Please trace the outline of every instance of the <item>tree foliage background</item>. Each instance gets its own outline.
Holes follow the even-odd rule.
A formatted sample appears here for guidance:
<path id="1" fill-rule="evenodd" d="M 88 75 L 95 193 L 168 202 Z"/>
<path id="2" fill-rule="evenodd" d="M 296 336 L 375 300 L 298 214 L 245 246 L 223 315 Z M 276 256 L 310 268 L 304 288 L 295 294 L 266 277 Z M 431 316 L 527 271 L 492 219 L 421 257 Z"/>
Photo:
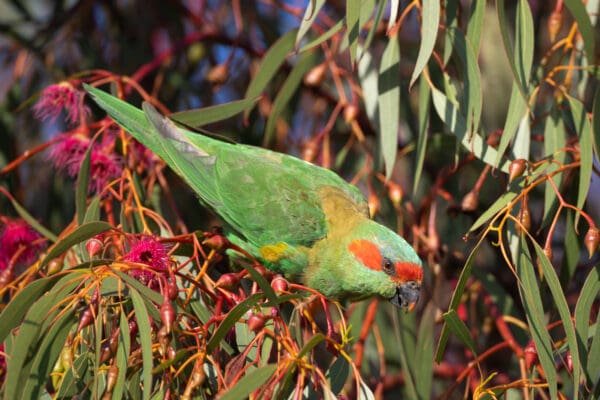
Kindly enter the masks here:
<path id="1" fill-rule="evenodd" d="M 598 398 L 600 394 L 600 334 L 598 323 L 598 171 L 595 163 L 600 143 L 600 97 L 598 89 L 598 1 L 375 1 L 43 1 L 8 1 L 0 3 L 0 290 L 3 299 L 0 320 L 2 395 L 6 398 L 279 398 L 526 398 Z M 375 299 L 355 304 L 335 304 L 266 270 L 251 259 L 229 260 L 217 221 L 164 164 L 109 121 L 85 96 L 81 83 L 99 86 L 138 106 L 142 99 L 153 102 L 164 113 L 196 110 L 172 115 L 174 119 L 235 141 L 269 147 L 334 170 L 363 190 L 375 218 L 399 229 L 426 263 L 426 282 L 418 309 L 409 315 Z"/>

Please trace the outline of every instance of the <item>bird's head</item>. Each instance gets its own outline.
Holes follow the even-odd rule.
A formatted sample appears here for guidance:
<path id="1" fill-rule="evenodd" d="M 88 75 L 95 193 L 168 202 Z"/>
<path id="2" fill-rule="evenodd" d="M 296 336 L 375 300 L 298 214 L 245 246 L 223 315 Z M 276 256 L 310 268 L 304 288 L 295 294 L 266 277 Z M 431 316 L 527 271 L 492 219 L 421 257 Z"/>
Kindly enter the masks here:
<path id="1" fill-rule="evenodd" d="M 399 307 L 405 307 L 410 311 L 414 308 L 419 298 L 423 274 L 422 262 L 414 250 L 406 241 L 393 231 L 373 221 L 369 220 L 356 229 L 352 239 L 348 245 L 348 251 L 358 264 L 367 282 L 365 291 L 386 298 L 393 304 Z"/>

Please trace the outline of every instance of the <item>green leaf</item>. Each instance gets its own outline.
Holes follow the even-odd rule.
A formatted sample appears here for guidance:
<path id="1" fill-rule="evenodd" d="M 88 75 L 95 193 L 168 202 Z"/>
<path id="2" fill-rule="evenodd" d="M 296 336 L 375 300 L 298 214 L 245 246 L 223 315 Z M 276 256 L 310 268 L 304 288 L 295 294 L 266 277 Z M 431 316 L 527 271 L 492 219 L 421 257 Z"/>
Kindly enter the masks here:
<path id="1" fill-rule="evenodd" d="M 377 10 L 372 22 L 371 27 L 363 44 L 361 52 L 361 59 L 365 53 L 370 47 L 372 41 L 375 36 L 378 27 L 383 17 L 383 15 L 387 7 L 388 0 L 382 0 L 377 2 Z"/>
<path id="2" fill-rule="evenodd" d="M 335 395 L 339 394 L 343 388 L 348 377 L 350 371 L 350 367 L 347 360 L 343 357 L 338 357 L 335 361 L 329 368 L 326 373 L 326 378 L 328 379 L 331 390 Z"/>
<path id="3" fill-rule="evenodd" d="M 440 4 L 439 0 L 422 0 L 422 7 L 421 36 L 421 42 L 417 58 L 409 86 L 412 87 L 412 86 L 427 64 L 433 51 L 437 35 L 440 16 Z"/>
<path id="4" fill-rule="evenodd" d="M 527 319 L 530 332 L 535 344 L 539 360 L 546 375 L 549 387 L 550 394 L 552 399 L 557 399 L 557 374 L 554 364 L 552 340 L 546 328 L 545 319 L 545 313 L 543 308 L 539 285 L 536 279 L 533 264 L 524 237 L 522 237 L 518 255 L 519 261 L 516 266 L 517 276 L 520 277 L 519 291 Z"/>
<path id="5" fill-rule="evenodd" d="M 455 310 L 451 309 L 449 311 L 443 314 L 445 324 L 450 330 L 473 354 L 477 354 L 474 342 L 467 327 L 459 317 Z"/>
<path id="6" fill-rule="evenodd" d="M 433 378 L 433 365 L 432 361 L 434 356 L 434 349 L 433 338 L 435 315 L 435 307 L 430 302 L 426 307 L 424 312 L 418 329 L 415 359 L 415 370 L 413 374 L 418 379 L 415 379 L 416 390 L 420 399 L 429 399 L 431 395 L 431 389 Z"/>
<path id="7" fill-rule="evenodd" d="M 574 314 L 575 326 L 582 369 L 586 375 L 588 382 L 592 382 L 597 375 L 592 375 L 593 369 L 589 366 L 590 361 L 595 362 L 588 355 L 588 339 L 590 315 L 591 309 L 600 289 L 600 265 L 596 265 L 589 273 L 581 289 L 579 298 L 576 305 Z M 595 328 L 598 329 L 598 324 Z"/>
<path id="8" fill-rule="evenodd" d="M 434 107 L 440 118 L 457 137 L 465 149 L 472 153 L 480 160 L 490 165 L 495 166 L 495 161 L 497 157 L 497 151 L 493 147 L 489 146 L 483 138 L 477 133 L 473 131 L 469 136 L 467 128 L 467 124 L 455 105 L 440 91 L 436 88 L 432 86 L 432 96 Z M 502 172 L 508 172 L 509 162 L 504 162 L 498 167 Z"/>
<path id="9" fill-rule="evenodd" d="M 89 186 L 91 154 L 93 147 L 93 142 L 91 142 L 85 153 L 85 154 L 79 169 L 76 186 L 76 212 L 78 225 L 81 225 L 84 221 L 86 209 L 87 197 Z"/>
<path id="10" fill-rule="evenodd" d="M 510 35 L 507 28 L 511 26 L 506 17 L 504 0 L 496 0 L 497 12 L 503 45 L 516 83 L 518 84 L 518 89 L 527 105 L 529 91 L 528 86 L 533 54 L 533 40 L 534 36 L 533 27 L 533 22 L 530 10 L 526 0 L 519 0 L 517 7 L 515 29 L 515 46 L 514 51 L 510 39 Z"/>
<path id="11" fill-rule="evenodd" d="M 596 91 L 593 102 L 592 115 L 592 122 L 594 149 L 595 154 L 596 158 L 600 159 L 600 87 Z"/>
<path id="12" fill-rule="evenodd" d="M 473 1 L 471 4 L 471 15 L 467 23 L 467 37 L 473 48 L 474 55 L 478 55 L 479 53 L 481 38 L 481 33 L 483 28 L 486 5 L 486 1 Z"/>
<path id="13" fill-rule="evenodd" d="M 583 104 L 578 100 L 570 96 L 567 96 L 569 103 L 574 124 L 574 128 L 579 138 L 580 158 L 581 165 L 579 175 L 578 193 L 576 207 L 582 209 L 586 199 L 590 187 L 593 164 L 593 142 L 591 125 L 584 108 Z M 577 213 L 575 222 L 576 227 L 581 214 Z"/>
<path id="14" fill-rule="evenodd" d="M 100 206 L 101 196 L 97 195 L 98 196 L 94 196 L 87 208 L 82 222 L 84 223 L 97 221 L 100 220 Z"/>
<path id="15" fill-rule="evenodd" d="M 48 331 L 44 333 L 39 344 L 35 348 L 35 354 L 31 363 L 28 375 L 24 384 L 20 389 L 19 395 L 23 400 L 32 399 L 38 399 L 41 395 L 48 378 L 64 346 L 70 330 L 75 325 L 78 319 L 74 318 L 75 313 L 74 309 L 69 309 L 60 316 L 60 318 L 53 322 Z"/>
<path id="16" fill-rule="evenodd" d="M 287 56 L 294 48 L 295 37 L 298 30 L 290 30 L 276 41 L 269 49 L 263 57 L 262 61 L 257 73 L 253 78 L 248 87 L 244 97 L 247 99 L 253 99 L 259 97 L 263 92 L 267 85 L 270 83 L 280 67 L 284 62 Z M 245 115 L 246 117 L 250 110 L 246 110 Z"/>
<path id="17" fill-rule="evenodd" d="M 359 384 L 359 390 L 357 398 L 359 400 L 374 400 L 376 399 L 374 394 L 367 384 L 365 383 L 363 379 L 360 379 Z"/>
<path id="18" fill-rule="evenodd" d="M 308 31 L 316 19 L 318 15 L 320 10 L 326 2 L 325 0 L 310 0 L 305 11 L 304 15 L 299 28 L 296 35 L 295 40 L 295 45 L 298 46 L 301 41 Z"/>
<path id="19" fill-rule="evenodd" d="M 469 255 L 461 272 L 449 305 L 449 312 L 452 311 L 455 313 L 460 303 L 467 281 L 471 274 L 472 265 L 479 249 L 485 238 L 483 234 Z M 449 336 L 449 328 L 446 323 L 442 328 L 435 357 L 436 362 L 440 363 L 442 359 Z"/>
<path id="20" fill-rule="evenodd" d="M 18 214 L 22 218 L 33 228 L 43 236 L 53 242 L 57 242 L 58 238 L 54 233 L 47 229 L 42 225 L 23 207 L 14 199 L 11 196 L 10 200 L 13 207 Z"/>
<path id="21" fill-rule="evenodd" d="M 312 49 L 324 42 L 340 31 L 344 26 L 344 20 L 341 20 L 328 30 L 328 31 L 321 35 L 316 38 L 300 48 L 298 52 L 301 53 Z"/>
<path id="22" fill-rule="evenodd" d="M 35 302 L 39 300 L 42 295 L 58 281 L 59 276 L 52 276 L 38 279 L 32 282 L 19 291 L 16 295 L 6 306 L 0 314 L 0 342 L 3 342 L 9 333 L 20 324 L 24 316 Z"/>
<path id="23" fill-rule="evenodd" d="M 275 130 L 276 123 L 285 108 L 292 98 L 300 84 L 306 72 L 312 68 L 317 62 L 316 52 L 306 52 L 301 54 L 297 63 L 292 69 L 278 93 L 273 103 L 265 129 L 263 144 L 266 148 L 271 141 Z"/>
<path id="24" fill-rule="evenodd" d="M 256 98 L 244 99 L 230 102 L 213 106 L 173 113 L 169 115 L 169 118 L 186 126 L 196 128 L 204 126 L 215 122 L 222 121 L 242 112 L 249 110 L 256 104 L 260 97 L 254 97 Z"/>
<path id="25" fill-rule="evenodd" d="M 418 129 L 417 148 L 415 158 L 415 171 L 413 187 L 413 195 L 415 194 L 419 186 L 427 147 L 429 122 L 430 118 L 430 107 L 431 91 L 427 82 L 425 79 L 421 79 L 419 85 L 418 123 Z"/>
<path id="26" fill-rule="evenodd" d="M 594 63 L 595 57 L 595 31 L 583 2 L 580 0 L 565 0 L 565 4 L 577 22 L 579 30 L 583 39 L 586 57 L 589 63 Z"/>
<path id="27" fill-rule="evenodd" d="M 152 377 L 153 361 L 152 336 L 148 312 L 143 297 L 135 290 L 131 288 L 130 294 L 134 309 L 139 330 L 139 337 L 142 353 L 142 376 L 143 398 L 145 400 L 150 399 L 152 390 Z"/>
<path id="28" fill-rule="evenodd" d="M 218 398 L 221 400 L 234 400 L 246 398 L 253 392 L 258 389 L 274 374 L 277 369 L 277 365 L 273 364 L 269 364 L 256 369 L 248 373 L 236 383 L 233 387 L 226 391 L 223 395 Z"/>
<path id="29" fill-rule="evenodd" d="M 544 274 L 544 278 L 550 289 L 554 302 L 562 321 L 562 325 L 566 335 L 568 345 L 571 355 L 573 366 L 573 382 L 576 383 L 580 381 L 581 367 L 577 337 L 568 304 L 556 273 L 553 267 L 541 247 L 534 240 L 533 243 L 534 248 Z M 576 388 L 573 392 L 573 399 L 577 400 L 579 391 Z"/>
<path id="30" fill-rule="evenodd" d="M 566 160 L 566 153 L 560 150 L 566 147 L 565 138 L 565 131 L 562 119 L 558 117 L 557 109 L 553 107 L 548 118 L 545 119 L 544 142 L 544 155 L 556 161 L 558 163 L 552 163 L 548 168 L 548 173 L 555 171 L 560 167 L 556 164 L 563 164 Z M 553 188 L 550 183 L 546 183 L 545 188 L 543 222 L 544 226 L 548 225 L 553 217 L 552 213 L 556 208 L 558 204 L 558 198 Z M 552 179 L 557 188 L 561 188 L 562 174 L 555 174 Z"/>
<path id="31" fill-rule="evenodd" d="M 264 293 L 260 292 L 248 297 L 243 301 L 236 305 L 227 315 L 213 334 L 207 344 L 207 353 L 210 353 L 214 351 L 229 331 L 240 318 L 259 301 L 264 297 Z"/>
<path id="32" fill-rule="evenodd" d="M 358 43 L 358 39 L 360 31 L 359 21 L 361 4 L 361 0 L 346 0 L 346 28 L 348 41 L 350 49 L 350 53 L 351 63 L 355 62 L 357 55 Z"/>
<path id="33" fill-rule="evenodd" d="M 517 129 L 521 120 L 527 113 L 527 105 L 519 91 L 518 83 L 514 82 L 513 83 L 505 124 L 502 133 L 497 151 L 498 151 L 495 163 L 495 166 L 499 164 L 510 142 L 513 138 L 517 131 Z"/>
<path id="34" fill-rule="evenodd" d="M 392 35 L 389 39 L 386 47 L 383 53 L 379 72 L 378 85 L 379 121 L 380 133 L 379 144 L 383 157 L 386 175 L 386 179 L 389 179 L 393 171 L 397 153 L 397 146 L 399 123 L 400 101 L 400 51 L 398 39 L 396 35 Z"/>
<path id="35" fill-rule="evenodd" d="M 76 244 L 83 242 L 83 241 L 112 228 L 110 224 L 102 221 L 96 221 L 82 224 L 68 235 L 60 240 L 53 246 L 40 264 L 40 268 L 45 266 L 51 260 L 61 255 L 70 248 Z"/>
<path id="36" fill-rule="evenodd" d="M 116 400 L 123 398 L 125 391 L 125 387 L 128 362 L 128 355 L 130 354 L 131 346 L 131 342 L 129 325 L 125 313 L 121 312 L 119 322 L 119 340 L 116 352 L 116 364 L 119 369 L 116 383 L 113 389 L 113 393 L 112 398 Z"/>

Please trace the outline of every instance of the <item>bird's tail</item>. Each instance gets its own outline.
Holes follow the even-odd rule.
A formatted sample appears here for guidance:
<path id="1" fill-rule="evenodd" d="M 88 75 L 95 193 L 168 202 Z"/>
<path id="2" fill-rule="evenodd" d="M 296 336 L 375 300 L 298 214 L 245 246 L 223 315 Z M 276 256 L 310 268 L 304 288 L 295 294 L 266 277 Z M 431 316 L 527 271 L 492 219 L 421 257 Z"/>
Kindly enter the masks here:
<path id="1" fill-rule="evenodd" d="M 159 113 L 150 103 L 143 103 L 143 111 L 101 90 L 85 85 L 86 90 L 100 107 L 106 111 L 111 118 L 126 130 L 136 139 L 165 161 L 171 168 L 187 182 L 200 198 L 213 207 L 218 207 L 220 203 L 214 182 L 216 181 L 214 175 L 215 157 L 196 145 L 201 137 L 206 142 L 207 148 L 211 148 L 211 139 L 195 133 L 176 127 L 170 120 Z M 195 137 L 193 145 L 189 138 L 190 134 Z"/>

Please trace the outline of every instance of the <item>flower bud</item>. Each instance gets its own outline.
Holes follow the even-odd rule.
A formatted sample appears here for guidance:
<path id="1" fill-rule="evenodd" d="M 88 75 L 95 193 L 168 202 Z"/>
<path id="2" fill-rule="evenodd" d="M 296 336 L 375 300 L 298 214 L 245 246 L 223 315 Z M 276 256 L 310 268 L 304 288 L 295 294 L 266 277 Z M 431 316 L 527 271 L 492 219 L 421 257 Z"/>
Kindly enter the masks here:
<path id="1" fill-rule="evenodd" d="M 106 393 L 111 393 L 113 390 L 117 380 L 119 371 L 118 367 L 114 362 L 110 367 L 107 372 L 106 381 Z"/>
<path id="2" fill-rule="evenodd" d="M 172 329 L 173 323 L 176 317 L 176 313 L 174 308 L 170 300 L 166 296 L 161 304 L 160 311 L 160 317 L 164 328 L 166 328 L 167 333 L 170 333 Z"/>
<path id="3" fill-rule="evenodd" d="M 368 205 L 370 217 L 372 218 L 376 215 L 380 208 L 380 201 L 376 194 L 371 193 L 368 199 Z"/>
<path id="4" fill-rule="evenodd" d="M 49 275 L 53 275 L 59 272 L 63 269 L 63 259 L 59 258 L 54 258 L 48 263 L 47 268 L 47 274 Z"/>
<path id="5" fill-rule="evenodd" d="M 205 238 L 202 243 L 211 249 L 216 251 L 220 251 L 228 249 L 230 244 L 229 240 L 225 236 L 218 234 L 214 234 Z"/>
<path id="6" fill-rule="evenodd" d="M 353 103 L 349 104 L 348 104 L 344 107 L 343 114 L 344 120 L 349 123 L 355 121 L 360 113 L 360 109 L 358 105 Z"/>
<path id="7" fill-rule="evenodd" d="M 247 323 L 248 327 L 251 331 L 256 333 L 262 329 L 265 325 L 266 319 L 264 315 L 260 314 L 253 314 L 248 318 Z"/>
<path id="8" fill-rule="evenodd" d="M 538 362 L 538 355 L 537 350 L 535 344 L 533 340 L 530 340 L 528 344 L 526 346 L 524 350 L 524 358 L 527 370 L 531 370 Z"/>
<path id="9" fill-rule="evenodd" d="M 567 351 L 566 356 L 565 354 L 565 359 L 567 371 L 571 374 L 573 373 L 573 365 L 572 356 L 570 351 Z"/>
<path id="10" fill-rule="evenodd" d="M 523 204 L 520 210 L 519 215 L 519 223 L 516 228 L 517 233 L 521 233 L 524 231 L 528 231 L 531 227 L 531 218 L 529 208 L 527 204 Z"/>
<path id="11" fill-rule="evenodd" d="M 271 282 L 271 286 L 277 294 L 279 294 L 287 292 L 289 287 L 288 283 L 286 279 L 280 275 L 276 275 Z"/>
<path id="12" fill-rule="evenodd" d="M 215 287 L 224 289 L 229 290 L 233 289 L 239 282 L 239 278 L 237 274 L 235 273 L 227 273 L 220 276 L 215 285 Z"/>
<path id="13" fill-rule="evenodd" d="M 317 144 L 315 140 L 310 140 L 306 142 L 302 151 L 302 158 L 303 160 L 308 162 L 312 162 L 316 159 L 318 152 L 318 148 Z"/>
<path id="14" fill-rule="evenodd" d="M 475 190 L 472 190 L 466 194 L 463 198 L 461 203 L 461 207 L 463 211 L 467 212 L 471 212 L 476 210 L 478 205 L 479 191 Z"/>
<path id="15" fill-rule="evenodd" d="M 104 247 L 104 245 L 102 241 L 96 238 L 92 238 L 88 240 L 87 240 L 85 245 L 89 258 L 92 259 L 97 255 L 101 253 Z"/>
<path id="16" fill-rule="evenodd" d="M 600 234 L 597 228 L 593 226 L 589 228 L 585 236 L 584 242 L 590 259 L 593 256 L 597 249 L 600 242 Z"/>
<path id="17" fill-rule="evenodd" d="M 509 183 L 511 182 L 518 177 L 523 175 L 527 166 L 527 160 L 523 159 L 516 159 L 511 162 L 508 168 L 509 176 Z"/>
<path id="18" fill-rule="evenodd" d="M 394 206 L 397 208 L 400 206 L 403 196 L 403 191 L 400 185 L 397 184 L 390 181 L 388 185 L 388 195 Z"/>
<path id="19" fill-rule="evenodd" d="M 305 85 L 310 87 L 314 87 L 318 86 L 322 83 L 327 67 L 327 63 L 323 63 L 314 67 L 305 75 L 303 80 Z"/>

